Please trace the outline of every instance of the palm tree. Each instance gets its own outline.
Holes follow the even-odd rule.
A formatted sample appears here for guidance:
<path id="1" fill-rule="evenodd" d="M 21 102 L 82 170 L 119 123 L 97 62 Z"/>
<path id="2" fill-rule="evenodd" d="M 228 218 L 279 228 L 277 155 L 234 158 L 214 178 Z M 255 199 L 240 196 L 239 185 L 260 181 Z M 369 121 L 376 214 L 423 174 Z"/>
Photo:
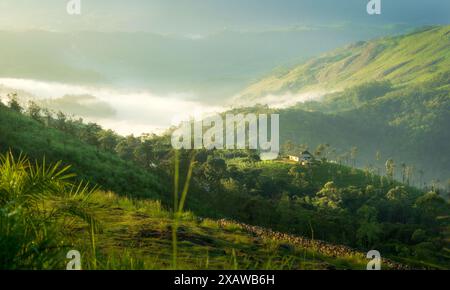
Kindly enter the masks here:
<path id="1" fill-rule="evenodd" d="M 18 100 L 17 93 L 12 93 L 7 95 L 9 99 L 8 104 L 9 108 L 19 113 L 22 113 L 23 109 L 20 104 Z"/>
<path id="2" fill-rule="evenodd" d="M 378 151 L 377 150 L 376 154 L 375 158 L 376 156 L 377 166 L 377 172 L 378 176 L 381 176 L 381 168 L 379 167 L 379 163 L 381 159 L 382 155 L 381 157 L 381 153 L 382 152 Z"/>
<path id="3" fill-rule="evenodd" d="M 350 155 L 353 162 L 353 167 L 356 167 L 356 161 L 358 153 L 358 147 L 354 146 L 351 149 Z"/>
<path id="4" fill-rule="evenodd" d="M 405 184 L 407 173 L 407 167 L 406 163 L 401 163 L 402 173 L 402 183 Z"/>
<path id="5" fill-rule="evenodd" d="M 90 207 L 90 199 L 97 190 L 84 183 L 75 184 L 71 180 L 75 175 L 68 173 L 69 166 L 63 167 L 60 162 L 48 166 L 44 160 L 41 164 L 31 162 L 24 156 L 16 157 L 9 151 L 6 155 L 0 155 L 0 253 L 0 269 L 32 269 L 55 268 L 62 261 L 55 259 L 65 247 L 60 230 L 68 229 L 77 218 L 83 221 L 92 229 L 96 229 L 98 225 Z"/>
<path id="6" fill-rule="evenodd" d="M 425 173 L 423 169 L 420 169 L 418 173 L 419 173 L 419 188 L 421 188 L 425 187 L 424 184 L 423 179 L 424 181 L 424 173 Z"/>
<path id="7" fill-rule="evenodd" d="M 394 181 L 395 171 L 395 163 L 393 159 L 388 159 L 390 160 L 387 160 L 385 165 L 386 169 L 386 174 L 390 181 L 392 182 Z"/>

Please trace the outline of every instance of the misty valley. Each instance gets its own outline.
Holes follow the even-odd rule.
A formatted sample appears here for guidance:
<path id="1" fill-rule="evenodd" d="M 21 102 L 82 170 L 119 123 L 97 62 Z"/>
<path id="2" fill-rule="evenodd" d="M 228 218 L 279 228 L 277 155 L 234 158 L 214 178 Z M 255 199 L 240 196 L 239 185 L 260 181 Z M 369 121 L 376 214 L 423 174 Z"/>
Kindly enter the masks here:
<path id="1" fill-rule="evenodd" d="M 26 5 L 10 0 L 3 0 L 0 11 L 0 270 L 219 270 L 220 276 L 208 272 L 158 273 L 155 281 L 171 274 L 167 285 L 185 287 L 280 285 L 288 277 L 276 272 L 243 274 L 226 270 L 335 270 L 450 270 L 450 47 L 449 2 L 429 1 L 426 6 L 408 1 L 365 1 L 369 4 L 352 1 L 234 1 L 148 1 L 104 3 L 100 1 L 68 1 L 67 11 L 44 0 Z"/>

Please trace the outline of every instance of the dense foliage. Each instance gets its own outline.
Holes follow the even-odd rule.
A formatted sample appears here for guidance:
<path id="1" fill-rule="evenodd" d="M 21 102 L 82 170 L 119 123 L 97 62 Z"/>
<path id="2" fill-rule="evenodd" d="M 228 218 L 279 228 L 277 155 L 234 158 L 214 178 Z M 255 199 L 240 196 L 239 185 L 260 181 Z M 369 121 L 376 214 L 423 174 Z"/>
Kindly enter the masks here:
<path id="1" fill-rule="evenodd" d="M 0 269 L 31 269 L 56 268 L 61 267 L 65 250 L 70 250 L 70 245 L 65 239 L 75 230 L 74 225 L 77 220 L 83 222 L 86 229 L 97 231 L 97 224 L 90 201 L 96 190 L 85 183 L 77 183 L 70 180 L 74 175 L 68 172 L 69 167 L 64 167 L 59 163 L 48 165 L 45 161 L 38 163 L 31 162 L 23 156 L 16 157 L 10 152 L 5 155 L 0 155 Z"/>
<path id="2" fill-rule="evenodd" d="M 333 149 L 325 143 L 313 151 L 319 160 L 308 167 L 286 161 L 265 162 L 259 160 L 258 153 L 250 150 L 236 151 L 197 150 L 187 207 L 203 217 L 229 218 L 282 231 L 366 250 L 377 248 L 386 256 L 414 265 L 437 267 L 448 267 L 447 250 L 449 204 L 443 197 L 446 193 L 436 187 L 428 187 L 428 193 L 395 181 L 395 162 L 389 159 L 382 170 L 376 167 L 357 170 L 347 166 L 357 162 L 358 149 L 353 147 L 346 162 L 329 162 Z M 162 199 L 167 206 L 172 206 L 171 183 L 169 176 L 173 176 L 173 165 L 174 157 L 170 149 L 168 136 L 121 137 L 94 124 L 88 124 L 63 118 L 63 113 L 44 119 L 37 106 L 29 106 L 24 112 L 13 98 L 8 107 L 1 107 L 1 118 L 9 125 L 1 127 L 3 145 L 37 156 L 45 155 L 51 159 L 63 157 L 74 166 L 75 171 L 107 189 L 123 194 Z M 180 155 L 180 176 L 186 176 L 191 153 L 183 150 Z M 291 144 L 285 150 L 304 150 Z M 404 171 L 403 181 L 408 184 L 410 176 Z"/>
<path id="3" fill-rule="evenodd" d="M 61 112 L 55 113 L 42 109 L 31 101 L 26 110 L 22 108 L 15 96 L 10 96 L 9 108 L 0 104 L 0 148 L 4 152 L 9 149 L 18 154 L 25 153 L 31 158 L 39 160 L 44 156 L 50 162 L 55 162 L 63 160 L 72 166 L 79 179 L 86 180 L 101 185 L 103 189 L 118 192 L 129 195 L 158 198 L 162 192 L 163 186 L 162 182 L 163 178 L 151 166 L 145 148 L 152 141 L 140 142 L 141 138 L 128 137 L 128 138 L 121 137 L 111 131 L 104 130 L 96 124 L 84 124 L 81 119 L 75 120 L 68 117 Z M 132 161 L 136 159 L 136 164 Z"/>
<path id="4" fill-rule="evenodd" d="M 345 159 L 351 148 L 355 146 L 359 149 L 357 163 L 358 167 L 373 166 L 384 167 L 384 161 L 393 158 L 398 165 L 404 163 L 412 168 L 415 184 L 420 187 L 436 183 L 445 188 L 449 186 L 450 169 L 449 150 L 450 136 L 448 128 L 450 121 L 450 39 L 449 26 L 426 27 L 407 35 L 377 39 L 371 41 L 357 43 L 312 59 L 297 66 L 280 75 L 272 75 L 258 82 L 243 92 L 242 98 L 252 105 L 263 100 L 265 95 L 282 97 L 286 95 L 294 97 L 322 92 L 323 97 L 321 101 L 311 101 L 277 111 L 280 115 L 281 139 L 283 143 L 290 141 L 297 145 L 306 144 L 313 149 L 320 144 L 330 144 L 335 148 L 337 153 L 333 159 L 341 158 Z"/>
<path id="5" fill-rule="evenodd" d="M 170 144 L 170 131 L 165 135 L 120 136 L 95 124 L 71 118 L 61 112 L 52 112 L 32 102 L 22 105 L 16 95 L 10 95 L 8 105 L 0 104 L 0 150 L 13 152 L 2 157 L 0 169 L 0 188 L 2 265 L 6 268 L 42 268 L 55 266 L 51 260 L 40 261 L 47 248 L 57 248 L 62 238 L 58 234 L 62 212 L 49 218 L 40 204 L 52 204 L 54 209 L 71 210 L 70 219 L 77 218 L 88 224 L 94 223 L 83 203 L 85 192 L 72 191 L 75 181 L 66 184 L 65 168 L 34 165 L 34 161 L 44 159 L 52 164 L 62 160 L 72 165 L 79 181 L 85 180 L 122 195 L 161 201 L 169 209 L 174 204 L 172 182 L 175 175 L 179 184 L 184 184 L 188 172 L 193 168 L 186 208 L 203 217 L 226 218 L 333 243 L 346 245 L 366 251 L 376 248 L 385 256 L 406 264 L 422 267 L 449 268 L 449 184 L 445 182 L 449 175 L 449 168 L 450 76 L 448 69 L 448 48 L 444 51 L 441 44 L 422 49 L 424 56 L 429 56 L 431 63 L 418 59 L 408 62 L 402 57 L 381 72 L 385 77 L 367 77 L 387 56 L 398 57 L 414 39 L 434 43 L 436 37 L 448 37 L 448 27 L 424 30 L 408 36 L 355 45 L 349 52 L 341 52 L 310 62 L 306 69 L 322 67 L 326 70 L 316 76 L 338 80 L 358 70 L 359 81 L 348 82 L 346 89 L 326 95 L 322 102 L 309 102 L 287 109 L 272 109 L 262 106 L 233 110 L 239 112 L 279 113 L 284 156 L 309 150 L 316 156 L 316 162 L 305 166 L 282 159 L 270 162 L 259 160 L 259 152 L 250 150 L 234 151 L 207 150 L 172 152 Z M 297 87 L 306 83 L 303 67 L 291 72 L 294 76 L 286 86 Z M 31 161 L 20 158 L 17 162 L 13 157 L 26 152 Z M 157 210 L 156 218 L 166 218 L 170 213 Z M 346 65 L 344 73 L 336 73 L 343 60 Z M 362 68 L 366 61 L 375 59 L 374 65 Z M 179 157 L 181 165 L 178 171 L 173 165 Z M 190 168 L 192 156 L 196 156 L 194 166 Z M 29 225 L 36 225 L 37 231 L 32 231 Z M 167 228 L 157 233 L 165 236 Z M 107 208 L 111 212 L 114 204 Z"/>
<path id="6" fill-rule="evenodd" d="M 199 161 L 195 174 L 197 188 L 191 193 L 199 204 L 193 208 L 201 212 L 209 207 L 208 215 L 218 217 L 227 217 L 253 224 L 270 227 L 280 231 L 293 233 L 303 236 L 344 244 L 364 250 L 377 249 L 386 255 L 405 261 L 415 260 L 433 264 L 448 264 L 447 245 L 450 207 L 440 192 L 432 191 L 425 193 L 412 187 L 396 182 L 389 175 L 380 177 L 372 172 L 352 169 L 346 166 L 324 162 L 319 162 L 309 166 L 302 166 L 288 161 L 268 162 L 253 161 L 247 157 L 241 158 L 227 158 L 226 154 L 217 152 L 208 155 L 207 160 Z"/>

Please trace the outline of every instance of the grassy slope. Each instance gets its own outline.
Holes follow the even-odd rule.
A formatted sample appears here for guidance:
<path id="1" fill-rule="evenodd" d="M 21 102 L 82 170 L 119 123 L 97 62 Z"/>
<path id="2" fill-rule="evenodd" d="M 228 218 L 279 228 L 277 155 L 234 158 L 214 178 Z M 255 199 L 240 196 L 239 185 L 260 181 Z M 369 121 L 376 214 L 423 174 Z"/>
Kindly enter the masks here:
<path id="1" fill-rule="evenodd" d="M 178 267 L 182 269 L 359 269 L 365 269 L 367 261 L 363 254 L 340 246 L 335 246 L 282 234 L 278 234 L 258 228 L 232 222 L 197 218 L 192 213 L 185 213 L 178 231 Z M 172 220 L 170 212 L 164 210 L 159 202 L 149 201 L 138 201 L 116 196 L 112 194 L 98 193 L 94 200 L 99 209 L 96 214 L 103 231 L 95 236 L 98 261 L 97 268 L 116 269 L 170 269 L 172 256 L 171 229 Z M 91 249 L 86 245 L 89 235 L 79 230 L 71 242 L 83 253 L 84 261 L 91 261 Z M 391 269 L 401 266 L 385 261 L 384 267 Z M 85 262 L 85 268 L 93 267 L 90 263 Z"/>
<path id="2" fill-rule="evenodd" d="M 337 247 L 340 256 L 320 249 L 322 244 L 298 243 L 296 237 L 283 234 L 273 236 L 273 232 L 267 231 L 262 232 L 257 228 L 245 226 L 235 223 L 227 223 L 223 229 L 220 222 L 212 220 L 203 221 L 187 213 L 179 230 L 180 266 L 186 268 L 240 268 L 250 269 L 273 268 L 277 269 L 298 268 L 305 269 L 342 268 L 363 269 L 366 261 L 361 253 L 347 252 L 347 248 L 330 245 L 323 248 Z M 44 154 L 52 160 L 62 159 L 73 166 L 73 170 L 82 178 L 86 177 L 94 183 L 101 185 L 103 189 L 115 191 L 122 196 L 145 197 L 155 200 L 162 199 L 166 204 L 171 190 L 169 185 L 164 183 L 165 178 L 159 178 L 160 172 L 148 172 L 122 160 L 111 153 L 98 152 L 95 148 L 65 134 L 58 130 L 52 129 L 4 107 L 0 107 L 0 133 L 2 150 L 9 148 L 26 153 L 38 159 Z M 103 264 L 98 267 L 111 268 L 170 268 L 171 243 L 170 228 L 172 221 L 170 212 L 162 208 L 160 202 L 150 201 L 134 201 L 123 197 L 119 198 L 112 194 L 103 194 L 98 196 L 96 203 L 98 210 L 96 214 L 105 230 L 96 237 L 96 245 Z M 216 217 L 232 216 L 221 212 L 221 208 L 210 203 L 211 197 L 209 193 L 195 190 L 188 198 L 190 208 L 200 215 Z M 283 180 L 293 164 L 282 162 L 260 162 L 250 166 L 263 169 L 262 175 Z M 343 172 L 334 178 L 337 185 L 352 185 L 364 187 L 368 181 L 359 170 L 355 173 L 348 168 L 344 167 L 338 170 Z M 319 188 L 331 179 L 329 170 L 326 166 L 315 169 L 314 185 Z M 74 243 L 79 248 L 89 252 L 89 236 L 80 229 L 75 232 Z M 103 183 L 105 176 L 112 176 L 119 180 L 133 180 L 123 182 L 123 188 L 114 183 Z M 321 234 L 320 229 L 316 229 L 317 233 L 316 238 L 325 239 L 326 235 Z M 230 160 L 230 164 L 235 162 L 240 166 L 246 165 L 237 160 Z M 47 139 L 52 139 L 49 146 Z M 246 199 L 247 194 L 240 197 Z M 79 155 L 86 157 L 78 159 Z M 277 229 L 283 231 L 289 229 Z"/>
<path id="3" fill-rule="evenodd" d="M 179 246 L 179 267 L 189 269 L 311 269 L 337 268 L 342 269 L 364 269 L 366 263 L 363 254 L 351 253 L 337 257 L 328 253 L 321 253 L 320 249 L 302 246 L 282 239 L 263 236 L 245 230 L 238 224 L 228 223 L 222 227 L 218 221 L 210 220 L 201 220 L 188 212 L 183 219 L 178 232 Z M 61 159 L 73 166 L 73 171 L 77 174 L 79 179 L 87 179 L 107 190 L 113 190 L 121 194 L 136 197 L 144 197 L 156 200 L 165 192 L 170 191 L 158 176 L 158 172 L 147 172 L 109 153 L 99 152 L 95 148 L 57 130 L 49 128 L 27 117 L 0 106 L 0 148 L 4 151 L 10 148 L 17 152 L 22 152 L 35 159 L 40 159 L 45 155 L 48 163 Z M 101 193 L 95 199 L 95 215 L 101 224 L 102 232 L 96 235 L 95 239 L 98 262 L 97 268 L 112 269 L 167 269 L 171 267 L 171 213 L 163 209 L 160 202 L 148 200 L 140 201 L 117 196 L 111 193 Z M 85 259 L 90 260 L 92 256 L 88 233 L 81 227 L 66 233 L 70 245 L 85 253 Z M 107 177 L 123 181 L 123 187 L 119 186 Z M 93 267 L 90 262 L 84 267 Z"/>
<path id="4" fill-rule="evenodd" d="M 268 94 L 278 94 L 287 92 L 298 93 L 317 89 L 338 90 L 363 82 L 374 80 L 389 80 L 396 84 L 406 84 L 410 82 L 416 83 L 428 80 L 442 72 L 448 71 L 450 64 L 450 53 L 448 49 L 450 38 L 450 26 L 428 28 L 403 36 L 386 38 L 365 42 L 361 42 L 332 52 L 311 60 L 285 73 L 270 76 L 251 86 L 242 93 L 244 98 L 256 98 Z"/>
<path id="5" fill-rule="evenodd" d="M 22 152 L 34 159 L 41 160 L 44 155 L 48 162 L 55 162 L 62 160 L 73 166 L 73 170 L 79 178 L 100 185 L 106 190 L 112 190 L 121 194 L 153 198 L 160 198 L 164 188 L 163 179 L 155 172 L 150 172 L 123 160 L 112 154 L 100 151 L 72 136 L 55 129 L 48 127 L 30 118 L 17 113 L 5 107 L 0 105 L 0 148 L 3 152 L 10 149 L 18 153 Z"/>

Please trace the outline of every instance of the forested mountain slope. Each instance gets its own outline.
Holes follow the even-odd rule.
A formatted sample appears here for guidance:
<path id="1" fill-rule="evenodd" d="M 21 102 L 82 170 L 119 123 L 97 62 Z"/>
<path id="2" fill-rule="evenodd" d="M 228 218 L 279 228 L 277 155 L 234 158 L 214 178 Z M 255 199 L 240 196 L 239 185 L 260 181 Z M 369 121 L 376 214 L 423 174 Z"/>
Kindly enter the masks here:
<path id="1" fill-rule="evenodd" d="M 330 144 L 334 149 L 333 159 L 350 159 L 352 147 L 356 148 L 355 164 L 361 167 L 383 167 L 387 159 L 394 159 L 397 165 L 397 173 L 400 174 L 402 167 L 409 166 L 415 177 L 416 185 L 424 186 L 425 181 L 429 186 L 433 181 L 446 188 L 450 176 L 449 157 L 450 134 L 447 127 L 450 121 L 450 26 L 425 28 L 408 35 L 380 39 L 355 44 L 314 59 L 285 73 L 268 77 L 250 87 L 242 93 L 241 101 L 264 104 L 265 96 L 271 95 L 271 99 L 281 100 L 286 97 L 295 100 L 296 95 L 308 94 L 310 92 L 321 91 L 324 95 L 318 100 L 306 101 L 285 109 L 271 110 L 280 114 L 281 139 L 283 143 L 291 141 L 297 145 L 306 144 L 313 151 L 319 144 Z M 264 111 L 259 108 L 254 110 Z"/>

